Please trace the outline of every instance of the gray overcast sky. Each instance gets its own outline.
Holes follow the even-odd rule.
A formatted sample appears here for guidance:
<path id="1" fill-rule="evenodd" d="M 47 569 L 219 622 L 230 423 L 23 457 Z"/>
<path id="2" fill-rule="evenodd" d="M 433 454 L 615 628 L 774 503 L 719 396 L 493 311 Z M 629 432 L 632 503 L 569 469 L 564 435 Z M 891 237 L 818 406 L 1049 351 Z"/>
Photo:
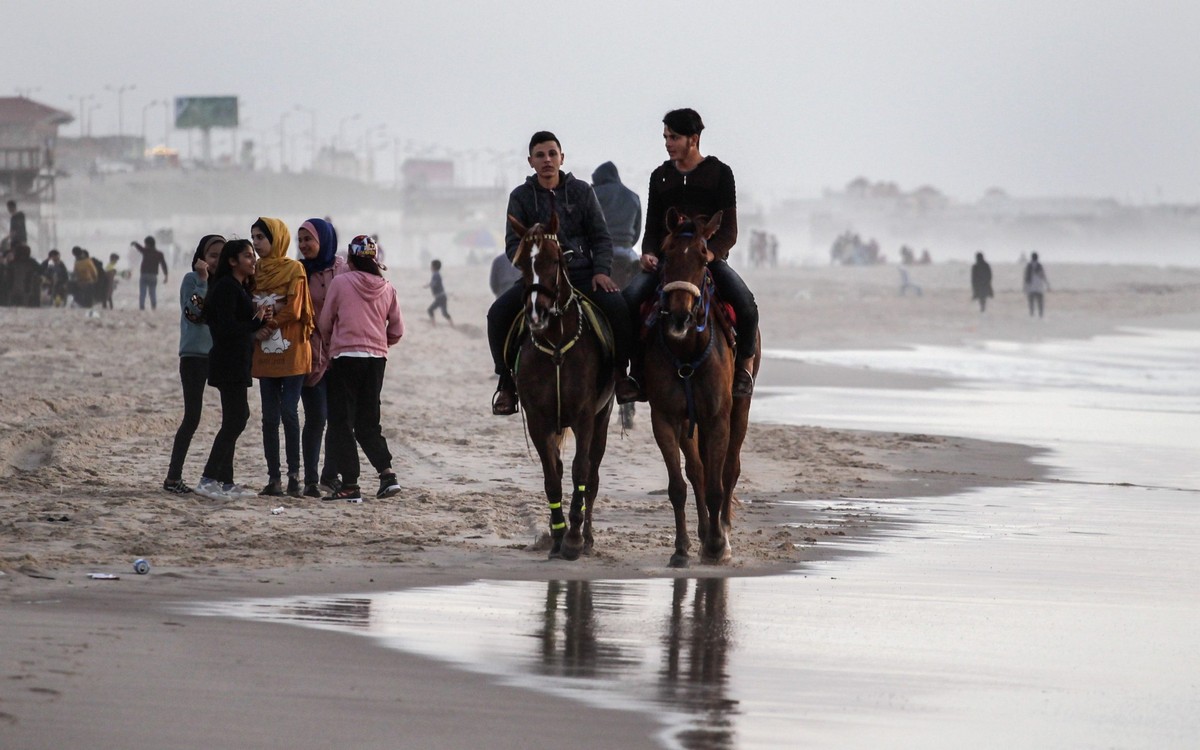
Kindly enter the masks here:
<path id="1" fill-rule="evenodd" d="M 288 2 L 260 1 L 6 0 L 0 11 L 5 95 L 33 87 L 35 98 L 78 114 L 68 95 L 98 93 L 94 134 L 116 132 L 116 96 L 105 85 L 137 84 L 125 97 L 125 131 L 139 133 L 145 102 L 180 95 L 237 94 L 248 129 L 277 129 L 281 114 L 299 104 L 318 110 L 317 131 L 324 142 L 336 134 L 342 118 L 363 113 L 344 128 L 356 140 L 366 124 L 385 123 L 392 136 L 468 150 L 501 149 L 520 155 L 531 131 L 553 129 L 563 141 L 568 166 L 587 176 L 598 161 L 612 159 L 635 190 L 662 158 L 660 117 L 670 107 L 693 106 L 708 124 L 701 148 L 734 166 L 740 191 L 763 198 L 815 194 L 859 176 L 897 181 L 904 189 L 931 183 L 958 199 L 973 200 L 994 184 L 1015 194 L 1112 196 L 1127 201 L 1200 201 L 1200 4 L 1192 0 L 1012 0 L 713 1 L 491 2 Z M 297 134 L 311 127 L 308 115 L 295 112 L 286 126 Z M 150 109 L 150 138 L 161 132 L 163 109 Z"/>

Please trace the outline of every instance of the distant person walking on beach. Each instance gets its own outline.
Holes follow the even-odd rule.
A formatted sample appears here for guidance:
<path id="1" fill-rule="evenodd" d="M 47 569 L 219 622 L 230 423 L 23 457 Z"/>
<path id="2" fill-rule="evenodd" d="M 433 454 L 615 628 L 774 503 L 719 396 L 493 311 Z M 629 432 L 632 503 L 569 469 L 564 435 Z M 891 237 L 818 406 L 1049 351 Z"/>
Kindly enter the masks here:
<path id="1" fill-rule="evenodd" d="M 164 491 L 175 494 L 188 494 L 194 491 L 182 479 L 183 467 L 190 444 L 201 418 L 205 385 L 209 372 L 209 353 L 212 346 L 212 338 L 208 327 L 203 321 L 203 302 L 208 292 L 209 278 L 215 275 L 225 240 L 221 235 L 209 234 L 200 239 L 191 262 L 193 270 L 184 275 L 180 289 L 180 322 L 179 373 L 183 391 L 184 415 L 175 435 L 168 472 L 163 484 Z"/>
<path id="2" fill-rule="evenodd" d="M 432 303 L 426 310 L 431 323 L 435 323 L 435 311 L 440 309 L 444 318 L 453 326 L 453 321 L 447 309 L 447 297 L 440 272 L 442 265 L 440 260 L 434 259 L 431 263 L 431 281 L 425 286 L 430 289 L 434 299 Z"/>
<path id="3" fill-rule="evenodd" d="M 981 313 L 985 311 L 987 299 L 994 296 L 992 284 L 992 272 L 989 264 L 985 261 L 984 256 L 981 252 L 976 252 L 975 263 L 972 267 L 971 272 L 972 300 L 978 300 Z"/>
<path id="4" fill-rule="evenodd" d="M 382 268 L 376 261 L 376 243 L 369 236 L 359 235 L 348 246 L 348 262 L 352 270 L 334 278 L 324 302 L 317 327 L 331 358 L 329 368 L 329 446 L 336 452 L 332 462 L 341 475 L 342 488 L 325 499 L 360 502 L 358 445 L 362 448 L 372 466 L 379 472 L 378 498 L 388 497 L 400 491 L 387 442 L 381 430 L 380 398 L 389 348 L 399 342 L 404 332 L 404 325 L 395 290 L 382 274 Z"/>
<path id="5" fill-rule="evenodd" d="M 326 486 L 332 494 L 341 488 L 336 470 L 333 466 L 328 432 L 326 428 L 328 419 L 328 352 L 323 343 L 317 323 L 331 284 L 335 277 L 349 271 L 347 263 L 343 256 L 337 254 L 338 243 L 336 230 L 328 220 L 313 218 L 303 223 L 297 233 L 300 261 L 308 275 L 308 286 L 313 308 L 314 329 L 310 337 L 311 367 L 301 390 L 301 400 L 304 410 L 304 420 L 301 437 L 304 471 L 303 497 L 321 498 L 320 484 Z M 325 448 L 324 467 L 320 466 L 322 440 Z"/>
<path id="6" fill-rule="evenodd" d="M 218 501 L 256 494 L 234 483 L 233 468 L 236 444 L 250 416 L 247 391 L 252 384 L 251 367 L 256 332 L 270 320 L 274 309 L 269 305 L 256 305 L 251 297 L 256 269 L 256 255 L 248 240 L 232 240 L 223 248 L 203 306 L 204 314 L 212 340 L 209 356 L 208 383 L 220 391 L 222 411 L 221 425 L 216 435 L 202 476 L 195 490 L 196 494 Z"/>
<path id="7" fill-rule="evenodd" d="M 1038 253 L 1034 252 L 1024 271 L 1023 289 L 1028 298 L 1029 312 L 1032 317 L 1035 313 L 1035 308 L 1037 317 L 1043 317 L 1044 307 L 1044 294 L 1051 289 L 1044 269 L 1039 260 Z"/>
<path id="8" fill-rule="evenodd" d="M 253 376 L 259 379 L 262 408 L 263 445 L 268 471 L 268 481 L 260 493 L 265 496 L 283 496 L 285 491 L 281 483 L 279 427 L 283 423 L 288 482 L 285 493 L 293 497 L 302 497 L 299 475 L 301 468 L 301 434 L 298 410 L 304 381 L 311 368 L 311 335 L 315 323 L 306 270 L 300 262 L 287 256 L 291 243 L 291 235 L 285 224 L 277 218 L 261 217 L 251 227 L 251 241 L 259 258 L 255 279 L 255 299 L 258 304 L 273 305 L 273 318 L 255 334 L 258 343 L 253 352 Z"/>
<path id="9" fill-rule="evenodd" d="M 130 243 L 142 256 L 139 279 L 139 309 L 144 311 L 147 294 L 149 296 L 152 310 L 156 309 L 156 293 L 158 268 L 162 268 L 164 284 L 168 282 L 168 269 L 165 257 L 162 252 L 157 249 L 155 237 L 148 236 L 144 238 L 145 245 L 140 245 L 135 241 Z"/>

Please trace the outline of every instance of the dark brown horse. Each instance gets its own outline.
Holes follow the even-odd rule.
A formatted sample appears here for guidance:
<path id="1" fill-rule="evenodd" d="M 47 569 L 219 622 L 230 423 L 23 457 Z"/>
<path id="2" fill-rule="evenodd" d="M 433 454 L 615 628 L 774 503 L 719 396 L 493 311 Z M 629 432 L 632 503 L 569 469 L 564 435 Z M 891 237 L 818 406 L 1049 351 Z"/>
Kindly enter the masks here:
<path id="1" fill-rule="evenodd" d="M 707 264 L 713 257 L 706 242 L 720 227 L 722 212 L 717 212 L 710 220 L 685 218 L 672 209 L 667 215 L 668 234 L 663 243 L 658 314 L 645 348 L 645 390 L 649 401 L 654 434 L 665 461 L 669 477 L 668 490 L 676 525 L 675 551 L 670 560 L 671 567 L 687 567 L 690 543 L 686 526 L 686 485 L 680 469 L 680 451 L 684 457 L 686 474 L 696 498 L 701 561 L 711 563 L 727 562 L 731 556 L 730 539 L 735 486 L 740 474 L 740 451 L 747 429 L 751 398 L 732 398 L 735 356 L 721 325 Z M 753 357 L 753 374 L 757 375 L 762 357 L 760 347 Z"/>
<path id="2" fill-rule="evenodd" d="M 537 224 L 527 229 L 511 214 L 508 218 L 513 230 L 522 238 L 512 261 L 523 273 L 525 293 L 524 320 L 529 333 L 518 351 L 515 370 L 518 395 L 526 416 L 529 434 L 542 461 L 553 546 L 550 556 L 573 560 L 593 546 L 592 515 L 598 490 L 599 469 L 606 447 L 608 425 L 613 402 L 614 378 L 600 339 L 589 324 L 583 309 L 584 296 L 569 284 L 563 253 L 557 239 L 558 217 L 554 213 L 547 227 Z M 561 507 L 563 468 L 561 446 L 566 428 L 573 431 L 576 445 L 571 475 L 572 496 L 567 520 Z"/>

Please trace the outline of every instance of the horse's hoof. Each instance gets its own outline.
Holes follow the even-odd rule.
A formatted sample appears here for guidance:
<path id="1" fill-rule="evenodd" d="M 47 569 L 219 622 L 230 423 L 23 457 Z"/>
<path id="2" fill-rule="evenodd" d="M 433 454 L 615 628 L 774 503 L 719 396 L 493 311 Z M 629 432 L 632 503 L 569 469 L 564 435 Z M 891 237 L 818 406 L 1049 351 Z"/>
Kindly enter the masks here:
<path id="1" fill-rule="evenodd" d="M 561 553 L 562 559 L 569 561 L 574 561 L 578 559 L 582 551 L 582 547 L 568 544 L 564 544 Z"/>
<path id="2" fill-rule="evenodd" d="M 690 560 L 688 555 L 675 553 L 669 560 L 669 567 L 674 568 L 688 568 L 690 565 Z"/>
<path id="3" fill-rule="evenodd" d="M 561 538 L 553 540 L 553 544 L 548 554 L 548 559 L 563 559 L 563 546 Z"/>
<path id="4" fill-rule="evenodd" d="M 701 560 L 704 564 L 715 565 L 720 565 L 729 563 L 732 559 L 732 553 L 730 545 L 724 545 L 720 550 L 715 553 L 707 549 L 704 550 L 701 556 Z"/>

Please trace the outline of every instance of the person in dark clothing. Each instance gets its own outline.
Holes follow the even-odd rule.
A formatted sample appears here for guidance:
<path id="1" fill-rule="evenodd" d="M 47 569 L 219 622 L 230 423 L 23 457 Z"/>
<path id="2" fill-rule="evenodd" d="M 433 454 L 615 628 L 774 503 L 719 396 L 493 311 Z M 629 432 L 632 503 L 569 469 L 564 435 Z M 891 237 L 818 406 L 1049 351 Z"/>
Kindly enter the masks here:
<path id="1" fill-rule="evenodd" d="M 641 260 L 643 272 L 626 286 L 623 293 L 635 326 L 640 319 L 640 308 L 657 287 L 659 255 L 667 232 L 666 213 L 671 207 L 689 217 L 714 215 L 718 211 L 724 212 L 720 228 L 708 241 L 708 247 L 715 257 L 708 267 L 720 297 L 732 305 L 736 314 L 737 354 L 733 391 L 735 398 L 752 395 L 754 383 L 750 361 L 755 354 L 758 323 L 758 309 L 753 295 L 742 279 L 728 264 L 727 259 L 737 237 L 736 190 L 733 171 L 716 157 L 700 155 L 700 136 L 704 126 L 701 116 L 691 109 L 679 109 L 666 113 L 663 134 L 669 158 L 651 173 Z M 633 376 L 617 385 L 617 400 L 621 403 L 644 399 L 640 384 L 640 355 L 635 350 Z"/>
<path id="2" fill-rule="evenodd" d="M 251 296 L 256 265 L 255 252 L 249 240 L 232 240 L 222 250 L 217 269 L 204 302 L 204 315 L 212 340 L 209 356 L 208 384 L 218 389 L 221 397 L 222 419 L 200 481 L 195 489 L 196 494 L 213 499 L 224 500 L 257 494 L 233 483 L 233 466 L 236 444 L 250 416 L 247 392 L 252 383 L 251 370 L 255 334 L 270 318 L 273 311 L 270 305 L 255 306 Z"/>
<path id="3" fill-rule="evenodd" d="M 642 210 L 639 195 L 621 183 L 617 167 L 609 160 L 595 169 L 592 175 L 593 188 L 604 214 L 613 245 L 613 278 L 622 286 L 638 271 L 639 257 L 634 248 L 641 234 Z"/>
<path id="4" fill-rule="evenodd" d="M 157 269 L 162 268 L 164 284 L 168 282 L 168 269 L 164 254 L 157 249 L 155 238 L 147 235 L 144 246 L 132 241 L 131 246 L 138 250 L 142 255 L 139 280 L 139 309 L 144 310 L 147 293 L 149 296 L 152 310 L 156 309 Z"/>
<path id="5" fill-rule="evenodd" d="M 1034 252 L 1024 270 L 1023 289 L 1027 296 L 1030 316 L 1034 316 L 1036 311 L 1037 317 L 1041 318 L 1044 313 L 1044 296 L 1050 287 L 1044 268 L 1040 262 L 1038 253 Z"/>
<path id="6" fill-rule="evenodd" d="M 24 212 L 18 210 L 17 203 L 13 200 L 7 200 L 7 209 L 10 215 L 10 229 L 8 235 L 10 247 L 14 248 L 18 245 L 24 245 L 28 243 L 28 238 L 26 226 L 26 217 Z"/>
<path id="7" fill-rule="evenodd" d="M 985 260 L 982 252 L 977 252 L 975 262 L 971 270 L 972 299 L 978 300 L 981 313 L 985 311 L 987 299 L 994 296 L 992 285 L 992 272 L 990 266 Z"/>
<path id="8" fill-rule="evenodd" d="M 27 244 L 18 244 L 13 247 L 12 256 L 7 269 L 8 305 L 16 307 L 40 307 L 41 280 L 40 265 L 31 256 L 31 250 Z"/>
<path id="9" fill-rule="evenodd" d="M 495 297 L 499 296 L 522 279 L 521 271 L 512 264 L 505 252 L 501 252 L 493 259 L 489 277 L 489 285 Z"/>
<path id="10" fill-rule="evenodd" d="M 65 306 L 69 280 L 69 272 L 62 261 L 60 251 L 53 248 L 49 253 L 47 259 L 40 265 L 43 283 L 47 290 L 52 305 L 56 307 Z"/>
<path id="11" fill-rule="evenodd" d="M 440 260 L 435 259 L 431 263 L 431 280 L 426 286 L 430 289 L 434 298 L 432 304 L 426 309 L 431 323 L 435 322 L 435 311 L 440 309 L 443 316 L 453 327 L 453 320 L 448 312 L 447 303 L 448 297 L 446 293 L 440 272 L 442 265 Z"/>
<path id="12" fill-rule="evenodd" d="M 627 309 L 618 287 L 611 277 L 612 243 L 602 210 L 591 186 L 561 170 L 564 158 L 560 143 L 553 133 L 539 130 L 530 139 L 528 163 L 536 172 L 510 193 L 507 213 L 528 227 L 549 222 L 552 210 L 559 217 L 558 241 L 567 259 L 567 273 L 570 283 L 603 311 L 613 332 L 615 349 L 614 364 L 619 380 L 623 380 L 628 361 L 631 333 Z M 512 322 L 522 310 L 522 285 L 514 284 L 497 298 L 488 312 L 488 337 L 496 373 L 500 376 L 497 391 L 493 399 L 493 414 L 504 415 L 516 413 L 518 404 L 515 383 L 503 356 L 504 339 Z M 505 252 L 511 261 L 521 239 L 506 221 Z"/>

